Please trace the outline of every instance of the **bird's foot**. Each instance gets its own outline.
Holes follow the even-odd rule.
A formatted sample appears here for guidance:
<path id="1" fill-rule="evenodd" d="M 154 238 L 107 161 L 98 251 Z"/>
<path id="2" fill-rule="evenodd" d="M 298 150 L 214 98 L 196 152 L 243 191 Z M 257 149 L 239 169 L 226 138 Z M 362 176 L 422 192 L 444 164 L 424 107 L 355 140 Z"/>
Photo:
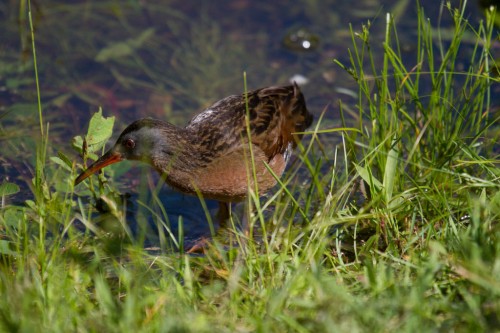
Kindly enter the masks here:
<path id="1" fill-rule="evenodd" d="M 201 254 L 205 252 L 205 251 L 208 247 L 210 239 L 205 237 L 201 237 L 200 239 L 196 240 L 194 244 L 189 248 L 186 251 L 186 253 L 191 254 Z"/>

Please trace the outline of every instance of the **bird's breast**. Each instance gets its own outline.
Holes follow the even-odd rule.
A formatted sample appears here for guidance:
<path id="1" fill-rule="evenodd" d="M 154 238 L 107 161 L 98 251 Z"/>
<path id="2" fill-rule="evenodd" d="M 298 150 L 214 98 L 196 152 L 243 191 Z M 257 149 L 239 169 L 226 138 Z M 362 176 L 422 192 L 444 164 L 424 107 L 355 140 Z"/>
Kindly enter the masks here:
<path id="1" fill-rule="evenodd" d="M 264 194 L 277 183 L 273 173 L 278 177 L 282 175 L 286 166 L 286 157 L 282 154 L 278 154 L 268 161 L 264 152 L 254 145 L 251 153 L 249 149 L 245 149 L 241 148 L 219 157 L 215 159 L 207 165 L 198 169 L 189 171 L 171 167 L 171 171 L 166 170 L 166 182 L 176 189 L 188 194 L 194 194 L 201 193 L 204 198 L 230 202 L 243 200 L 247 196 L 249 188 L 258 191 L 259 194 Z M 266 166 L 266 163 L 272 171 L 272 174 Z"/>

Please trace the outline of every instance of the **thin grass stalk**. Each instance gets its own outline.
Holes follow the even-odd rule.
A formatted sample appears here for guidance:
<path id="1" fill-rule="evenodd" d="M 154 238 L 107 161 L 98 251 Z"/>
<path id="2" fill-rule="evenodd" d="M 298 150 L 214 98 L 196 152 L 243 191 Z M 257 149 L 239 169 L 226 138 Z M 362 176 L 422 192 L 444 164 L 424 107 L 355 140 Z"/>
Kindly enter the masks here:
<path id="1" fill-rule="evenodd" d="M 253 227 L 254 223 L 252 218 L 251 207 L 254 206 L 259 220 L 262 232 L 262 239 L 266 250 L 270 273 L 273 269 L 270 256 L 271 252 L 268 240 L 267 229 L 263 213 L 263 209 L 261 208 L 258 184 L 255 163 L 255 159 L 251 137 L 250 114 L 248 103 L 248 89 L 246 72 L 243 72 L 245 101 L 245 108 L 246 112 L 245 117 L 245 123 L 247 135 L 249 152 L 250 154 L 251 170 L 252 174 L 248 178 L 249 189 L 248 198 L 248 215 L 247 215 L 249 231 L 249 238 L 253 240 Z M 250 185 L 253 178 L 253 189 Z"/>
<path id="2" fill-rule="evenodd" d="M 42 139 L 44 136 L 44 129 L 42 111 L 41 101 L 41 97 L 39 81 L 37 62 L 36 50 L 35 43 L 35 36 L 31 8 L 31 0 L 28 0 L 28 14 L 32 43 L 33 65 L 34 66 L 35 80 L 36 85 L 37 99 L 38 112 L 39 118 L 40 132 Z"/>

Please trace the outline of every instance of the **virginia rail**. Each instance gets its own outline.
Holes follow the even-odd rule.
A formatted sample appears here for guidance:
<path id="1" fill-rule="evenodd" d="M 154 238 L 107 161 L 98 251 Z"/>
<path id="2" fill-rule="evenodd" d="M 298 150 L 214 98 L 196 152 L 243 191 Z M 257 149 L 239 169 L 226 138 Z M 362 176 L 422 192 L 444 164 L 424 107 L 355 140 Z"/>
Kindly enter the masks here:
<path id="1" fill-rule="evenodd" d="M 195 195 L 200 192 L 204 198 L 219 200 L 221 210 L 227 211 L 227 203 L 243 200 L 248 192 L 248 187 L 255 188 L 254 179 L 256 179 L 259 193 L 263 194 L 276 184 L 276 180 L 266 167 L 265 162 L 279 178 L 283 172 L 293 150 L 302 136 L 295 133 L 304 131 L 312 122 L 312 116 L 307 110 L 304 97 L 296 83 L 291 86 L 262 88 L 242 95 L 229 96 L 217 102 L 193 118 L 183 129 L 164 121 L 146 118 L 135 121 L 122 132 L 114 146 L 76 178 L 75 185 L 104 167 L 123 160 L 139 160 L 150 164 L 161 174 L 169 185 L 184 193 Z M 255 171 L 255 177 L 252 167 L 249 141 L 251 145 Z M 248 126 L 246 118 L 248 113 Z"/>

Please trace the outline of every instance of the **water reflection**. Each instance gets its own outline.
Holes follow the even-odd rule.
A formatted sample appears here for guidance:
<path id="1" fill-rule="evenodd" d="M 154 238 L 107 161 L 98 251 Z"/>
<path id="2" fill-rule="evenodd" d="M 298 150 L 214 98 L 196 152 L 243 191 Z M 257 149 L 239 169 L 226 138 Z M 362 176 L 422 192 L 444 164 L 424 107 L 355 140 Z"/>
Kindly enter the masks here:
<path id="1" fill-rule="evenodd" d="M 158 248 L 162 250 L 177 249 L 180 243 L 184 242 L 184 248 L 188 249 L 194 245 L 199 240 L 213 236 L 210 223 L 214 227 L 213 231 L 217 231 L 220 227 L 215 216 L 218 209 L 218 203 L 213 200 L 206 200 L 202 203 L 199 198 L 192 196 L 182 194 L 163 186 L 157 195 L 159 201 L 152 205 L 148 205 L 140 199 L 141 195 L 133 194 L 127 199 L 127 223 L 135 238 L 142 238 L 138 235 L 144 234 L 144 246 L 147 248 Z M 210 221 L 206 218 L 210 215 Z M 152 211 L 156 206 L 157 210 Z"/>

